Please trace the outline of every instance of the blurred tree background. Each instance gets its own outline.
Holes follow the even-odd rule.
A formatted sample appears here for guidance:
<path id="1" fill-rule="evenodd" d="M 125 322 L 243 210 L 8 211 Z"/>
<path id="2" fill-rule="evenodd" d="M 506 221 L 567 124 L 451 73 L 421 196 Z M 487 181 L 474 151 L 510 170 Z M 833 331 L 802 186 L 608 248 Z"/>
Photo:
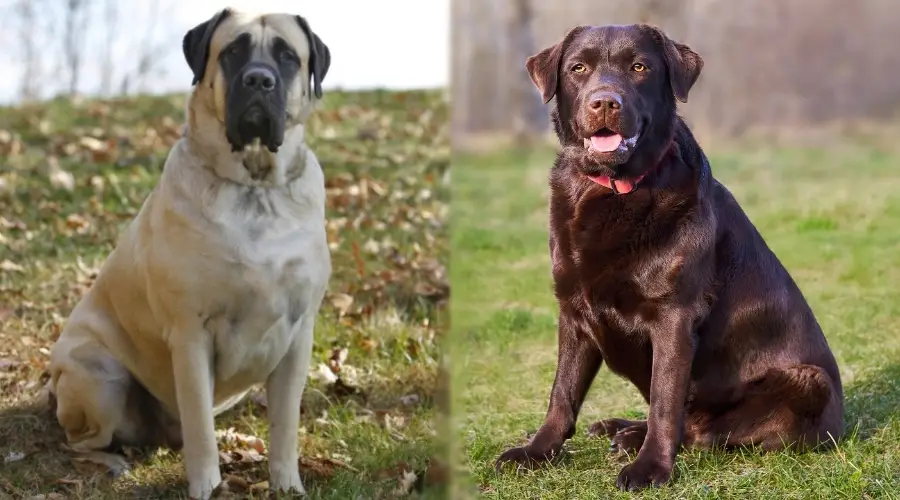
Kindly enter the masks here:
<path id="1" fill-rule="evenodd" d="M 511 137 L 525 143 L 549 131 L 548 116 L 523 66 L 528 56 L 560 40 L 573 26 L 647 22 L 658 25 L 676 39 L 693 47 L 705 60 L 704 72 L 681 112 L 701 135 L 735 138 L 752 130 L 780 129 L 862 121 L 885 121 L 896 117 L 900 107 L 900 2 L 894 0 L 603 0 L 453 0 L 452 13 L 451 73 L 453 96 L 452 131 L 456 146 L 481 138 Z"/>

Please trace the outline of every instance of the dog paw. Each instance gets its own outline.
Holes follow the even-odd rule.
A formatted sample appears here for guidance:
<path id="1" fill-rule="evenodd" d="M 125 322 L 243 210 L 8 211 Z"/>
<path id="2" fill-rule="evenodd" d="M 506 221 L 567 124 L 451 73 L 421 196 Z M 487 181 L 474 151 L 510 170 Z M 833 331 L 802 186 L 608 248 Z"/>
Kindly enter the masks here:
<path id="1" fill-rule="evenodd" d="M 219 469 L 218 467 L 210 470 L 205 474 L 198 478 L 189 478 L 188 496 L 192 499 L 204 500 L 208 500 L 215 494 L 222 490 L 227 490 L 228 485 L 222 481 Z"/>
<path id="2" fill-rule="evenodd" d="M 297 468 L 277 470 L 274 467 L 270 469 L 270 490 L 275 493 L 286 493 L 291 495 L 302 496 L 306 495 L 306 493 Z"/>
<path id="3" fill-rule="evenodd" d="M 497 460 L 495 464 L 496 471 L 500 472 L 506 464 L 515 464 L 516 468 L 533 469 L 549 462 L 558 455 L 558 451 L 551 450 L 543 451 L 536 450 L 529 446 L 524 446 L 510 449 L 503 453 Z"/>
<path id="4" fill-rule="evenodd" d="M 645 426 L 645 421 L 636 421 L 614 418 L 597 421 L 589 427 L 587 432 L 590 437 L 605 437 L 612 438 L 621 430 L 632 427 Z"/>
<path id="5" fill-rule="evenodd" d="M 643 444 L 646 436 L 647 430 L 646 426 L 632 426 L 620 430 L 612 437 L 610 447 L 612 451 L 632 453 L 639 451 Z"/>
<path id="6" fill-rule="evenodd" d="M 616 484 L 619 489 L 623 491 L 635 491 L 650 487 L 659 487 L 671 480 L 673 468 L 671 464 L 667 464 L 655 458 L 639 458 L 623 468 L 617 477 Z"/>

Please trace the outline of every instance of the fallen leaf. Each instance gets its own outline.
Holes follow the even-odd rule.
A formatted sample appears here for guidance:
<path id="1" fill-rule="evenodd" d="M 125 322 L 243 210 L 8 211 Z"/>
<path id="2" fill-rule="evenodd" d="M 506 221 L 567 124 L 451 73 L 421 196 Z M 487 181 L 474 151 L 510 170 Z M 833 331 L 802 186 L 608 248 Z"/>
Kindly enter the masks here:
<path id="1" fill-rule="evenodd" d="M 65 170 L 59 165 L 59 160 L 55 157 L 50 157 L 48 160 L 49 181 L 52 187 L 56 189 L 62 189 L 68 191 L 73 191 L 75 186 L 75 180 L 73 174 Z"/>
<path id="2" fill-rule="evenodd" d="M 322 478 L 328 478 L 332 476 L 335 468 L 343 468 L 358 473 L 359 471 L 345 462 L 334 458 L 324 457 L 301 457 L 299 461 L 299 469 L 306 474 Z"/>
<path id="3" fill-rule="evenodd" d="M 251 488 L 251 487 L 247 480 L 235 475 L 227 474 L 223 476 L 223 480 L 228 486 L 229 491 L 246 491 Z"/>
<path id="4" fill-rule="evenodd" d="M 90 222 L 84 217 L 78 214 L 70 214 L 66 219 L 66 224 L 69 229 L 75 230 L 78 234 L 82 234 L 86 232 L 90 229 Z"/>
<path id="5" fill-rule="evenodd" d="M 248 448 L 261 455 L 266 453 L 266 448 L 263 440 L 257 437 L 236 432 L 233 427 L 223 431 L 217 431 L 217 437 L 220 441 L 224 449 L 229 450 L 239 448 Z M 239 449 L 235 451 L 243 451 Z"/>
<path id="6" fill-rule="evenodd" d="M 255 463 L 265 461 L 266 457 L 262 455 L 254 449 L 248 449 L 244 450 L 234 450 L 230 452 L 234 462 L 241 463 Z"/>
<path id="7" fill-rule="evenodd" d="M 347 358 L 349 353 L 348 349 L 344 348 L 334 348 L 328 361 L 329 367 L 335 374 L 339 374 L 341 371 L 341 369 Z"/>
<path id="8" fill-rule="evenodd" d="M 255 491 L 268 490 L 269 488 L 269 482 L 267 481 L 261 481 L 250 486 L 249 489 L 251 491 Z"/>
<path id="9" fill-rule="evenodd" d="M 393 490 L 393 494 L 397 496 L 406 496 L 410 494 L 418 478 L 417 474 L 412 471 L 404 471 L 398 480 L 397 487 Z"/>
<path id="10" fill-rule="evenodd" d="M 334 293 L 330 298 L 332 305 L 338 312 L 340 316 L 346 315 L 350 310 L 354 302 L 353 297 L 347 294 L 343 293 Z"/>
<path id="11" fill-rule="evenodd" d="M 128 472 L 130 468 L 129 465 L 123 456 L 115 454 L 97 451 L 80 452 L 71 459 L 74 467 L 81 474 L 86 475 L 107 474 L 116 477 Z"/>
<path id="12" fill-rule="evenodd" d="M 322 382 L 326 384 L 334 384 L 338 379 L 337 375 L 333 372 L 329 366 L 324 363 L 319 363 L 316 369 L 309 374 L 310 378 Z"/>
<path id="13" fill-rule="evenodd" d="M 0 264 L 0 271 L 13 272 L 24 272 L 25 268 L 5 258 Z"/>
<path id="14" fill-rule="evenodd" d="M 24 452 L 14 451 L 10 451 L 4 458 L 4 462 L 9 463 L 19 461 L 25 458 L 26 454 Z"/>
<path id="15" fill-rule="evenodd" d="M 378 341 L 370 338 L 366 338 L 360 342 L 361 346 L 365 351 L 370 352 L 374 351 L 379 345 Z"/>

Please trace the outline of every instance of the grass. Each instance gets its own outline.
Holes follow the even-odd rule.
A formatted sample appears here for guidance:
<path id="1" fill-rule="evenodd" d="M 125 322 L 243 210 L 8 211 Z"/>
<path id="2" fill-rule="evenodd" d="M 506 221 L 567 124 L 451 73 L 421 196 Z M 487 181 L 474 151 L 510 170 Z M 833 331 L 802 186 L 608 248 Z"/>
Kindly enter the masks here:
<path id="1" fill-rule="evenodd" d="M 446 133 L 447 111 L 441 93 L 433 91 L 395 93 L 376 91 L 361 93 L 328 92 L 322 108 L 312 119 L 307 138 L 325 170 L 328 193 L 328 233 L 333 255 L 334 274 L 315 335 L 314 370 L 337 371 L 339 382 L 311 379 L 302 404 L 301 441 L 301 473 L 311 499 L 385 498 L 410 492 L 425 498 L 440 497 L 445 487 L 440 479 L 439 368 L 445 304 L 449 289 L 445 274 L 449 147 Z M 54 101 L 26 108 L 0 108 L 0 498 L 28 498 L 42 493 L 47 498 L 185 498 L 186 486 L 180 455 L 168 450 L 128 450 L 133 470 L 112 479 L 106 467 L 90 468 L 60 448 L 64 434 L 39 398 L 50 346 L 125 224 L 133 217 L 158 178 L 170 145 L 179 137 L 184 107 L 184 95 L 109 101 Z M 265 401 L 258 394 L 217 420 L 217 427 L 266 439 Z M 225 467 L 232 491 L 244 496 L 265 497 L 250 487 L 267 479 L 267 467 L 239 448 Z M 402 488 L 404 475 L 417 481 Z"/>
<path id="2" fill-rule="evenodd" d="M 667 487 L 635 494 L 617 492 L 614 478 L 627 461 L 608 452 L 609 440 L 586 438 L 586 426 L 604 417 L 644 416 L 648 408 L 632 385 L 602 368 L 580 415 L 578 430 L 558 464 L 531 473 L 493 472 L 493 461 L 507 448 L 524 443 L 543 421 L 556 364 L 556 310 L 552 290 L 547 238 L 547 173 L 554 155 L 549 149 L 456 157 L 453 161 L 453 218 L 451 278 L 454 288 L 452 319 L 454 389 L 453 399 L 456 452 L 464 473 L 459 492 L 499 499 L 647 498 L 660 499 L 900 499 L 900 287 L 900 178 L 895 167 L 900 163 L 900 147 L 878 147 L 863 141 L 843 140 L 822 148 L 784 148 L 763 144 L 708 149 L 714 174 L 731 190 L 802 289 L 818 317 L 841 368 L 847 403 L 847 436 L 830 453 L 683 452 L 677 457 L 676 480 Z"/>

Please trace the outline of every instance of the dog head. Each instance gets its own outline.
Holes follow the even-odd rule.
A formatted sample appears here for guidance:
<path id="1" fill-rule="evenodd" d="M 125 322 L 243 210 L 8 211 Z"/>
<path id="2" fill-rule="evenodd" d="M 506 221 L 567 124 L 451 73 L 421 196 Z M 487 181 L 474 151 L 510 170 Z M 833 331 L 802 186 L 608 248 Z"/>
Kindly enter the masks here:
<path id="1" fill-rule="evenodd" d="M 640 171 L 655 163 L 668 147 L 675 121 L 676 99 L 686 103 L 690 89 L 699 77 L 703 64 L 701 57 L 687 46 L 671 39 L 658 28 L 647 25 L 584 27 L 575 27 L 558 43 L 527 59 L 526 68 L 546 103 L 555 97 L 557 102 L 552 116 L 557 135 L 568 154 L 580 155 L 584 161 L 579 162 L 587 175 L 605 175 L 614 178 L 634 177 L 645 173 Z"/>
<path id="2" fill-rule="evenodd" d="M 330 66 L 330 51 L 302 16 L 283 14 L 250 15 L 227 8 L 187 32 L 183 40 L 184 56 L 193 73 L 193 82 L 196 86 L 192 98 L 212 111 L 223 126 L 217 128 L 223 133 L 221 138 L 235 152 L 242 151 L 250 145 L 264 146 L 274 154 L 284 141 L 286 129 L 305 121 L 311 112 L 314 101 L 322 96 L 322 82 Z"/>

